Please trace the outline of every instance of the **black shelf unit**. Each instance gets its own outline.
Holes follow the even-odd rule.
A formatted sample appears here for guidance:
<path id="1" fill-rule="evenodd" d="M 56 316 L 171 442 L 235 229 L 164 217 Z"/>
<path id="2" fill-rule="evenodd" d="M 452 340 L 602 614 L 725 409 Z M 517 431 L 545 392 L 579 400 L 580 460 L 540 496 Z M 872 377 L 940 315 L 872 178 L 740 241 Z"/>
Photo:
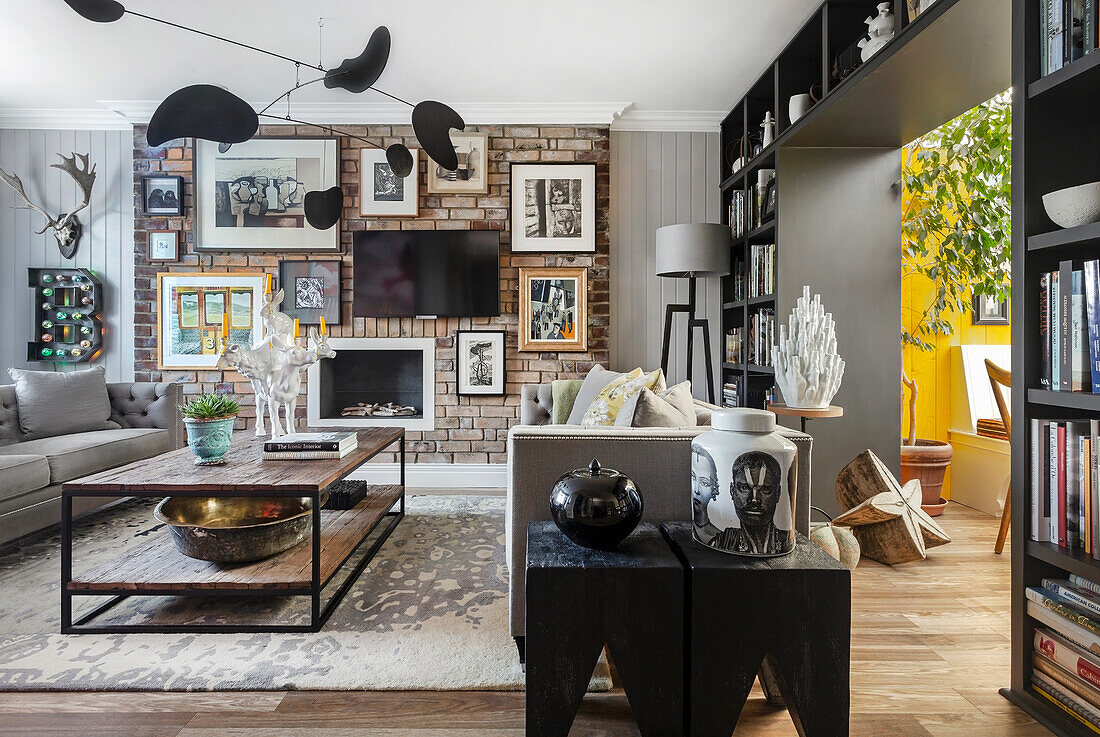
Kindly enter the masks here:
<path id="1" fill-rule="evenodd" d="M 1094 734 L 1031 689 L 1033 621 L 1026 613 L 1025 588 L 1040 585 L 1042 577 L 1063 577 L 1070 572 L 1100 582 L 1100 563 L 1089 556 L 1030 538 L 1030 419 L 1094 419 L 1100 416 L 1100 395 L 1040 389 L 1039 279 L 1042 273 L 1056 269 L 1059 261 L 1069 258 L 1078 261 L 1100 258 L 1100 223 L 1061 230 L 1046 217 L 1041 198 L 1046 192 L 1095 180 L 1100 141 L 1091 122 L 1100 104 L 1100 52 L 1094 52 L 1045 77 L 1040 77 L 1040 0 L 1012 0 L 1012 70 L 1015 95 L 1013 115 L 1013 231 L 1012 362 L 1013 384 L 1027 390 L 1012 393 L 1012 516 L 1011 539 L 1012 571 L 1012 664 L 1011 685 L 1000 693 L 1058 736 L 1077 737 Z"/>

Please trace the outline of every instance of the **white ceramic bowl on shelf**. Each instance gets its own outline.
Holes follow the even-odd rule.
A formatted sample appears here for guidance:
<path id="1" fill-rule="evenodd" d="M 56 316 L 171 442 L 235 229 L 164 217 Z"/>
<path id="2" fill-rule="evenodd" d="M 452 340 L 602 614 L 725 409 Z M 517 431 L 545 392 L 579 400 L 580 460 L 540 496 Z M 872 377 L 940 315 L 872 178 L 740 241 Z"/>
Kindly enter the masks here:
<path id="1" fill-rule="evenodd" d="M 1059 190 L 1043 195 L 1042 199 L 1045 211 L 1052 221 L 1063 228 L 1071 228 L 1100 221 L 1100 182 L 1093 182 Z"/>

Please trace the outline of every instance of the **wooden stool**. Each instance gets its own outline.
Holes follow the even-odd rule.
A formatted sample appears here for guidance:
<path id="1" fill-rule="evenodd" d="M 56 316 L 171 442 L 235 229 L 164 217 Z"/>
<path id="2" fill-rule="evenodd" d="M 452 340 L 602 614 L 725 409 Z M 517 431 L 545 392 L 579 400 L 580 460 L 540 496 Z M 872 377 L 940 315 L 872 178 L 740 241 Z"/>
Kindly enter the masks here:
<path id="1" fill-rule="evenodd" d="M 730 737 L 761 666 L 774 677 L 798 731 L 803 737 L 841 737 L 849 734 L 849 688 L 851 605 L 850 571 L 799 534 L 794 552 L 787 556 L 774 558 L 739 557 L 711 549 L 693 540 L 690 522 L 665 522 L 661 528 L 688 571 L 688 635 L 687 734 L 693 737 Z"/>
<path id="2" fill-rule="evenodd" d="M 580 547 L 568 540 L 552 522 L 531 522 L 528 527 L 526 572 L 526 736 L 530 737 L 566 737 L 588 685 L 602 648 L 607 645 L 643 737 L 677 737 L 683 733 L 684 699 L 684 568 L 653 524 L 643 524 L 614 551 L 598 551 Z"/>

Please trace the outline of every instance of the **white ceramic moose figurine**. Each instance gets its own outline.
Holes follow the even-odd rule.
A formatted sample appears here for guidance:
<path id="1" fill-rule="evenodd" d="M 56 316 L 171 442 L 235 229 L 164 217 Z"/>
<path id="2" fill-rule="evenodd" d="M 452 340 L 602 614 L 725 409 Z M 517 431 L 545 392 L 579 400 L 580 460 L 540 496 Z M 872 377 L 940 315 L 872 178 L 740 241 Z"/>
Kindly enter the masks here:
<path id="1" fill-rule="evenodd" d="M 335 352 L 328 346 L 327 337 L 311 327 L 306 347 L 300 346 L 294 335 L 294 320 L 277 310 L 284 297 L 283 289 L 269 296 L 260 311 L 264 329 L 261 340 L 250 349 L 236 344 L 225 344 L 217 365 L 220 370 L 235 369 L 251 382 L 256 399 L 256 436 L 265 436 L 264 417 L 265 409 L 271 426 L 270 437 L 274 438 L 293 431 L 297 400 L 301 387 L 301 371 L 321 359 L 335 357 Z M 283 409 L 285 429 L 279 418 L 279 407 Z"/>

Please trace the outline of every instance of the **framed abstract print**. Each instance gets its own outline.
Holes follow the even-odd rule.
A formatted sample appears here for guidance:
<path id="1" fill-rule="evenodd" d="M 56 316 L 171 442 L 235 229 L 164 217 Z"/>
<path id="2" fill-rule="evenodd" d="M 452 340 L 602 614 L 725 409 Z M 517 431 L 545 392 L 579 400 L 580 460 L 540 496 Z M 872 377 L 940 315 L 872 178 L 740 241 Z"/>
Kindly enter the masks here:
<path id="1" fill-rule="evenodd" d="M 456 334 L 455 348 L 456 352 L 456 378 L 457 394 L 461 396 L 503 396 L 505 392 L 505 331 L 501 330 L 488 331 L 466 330 L 458 330 Z"/>
<path id="2" fill-rule="evenodd" d="M 341 318 L 341 261 L 285 260 L 279 262 L 279 285 L 285 295 L 281 308 L 282 312 L 292 318 L 297 318 L 302 325 L 318 325 L 322 316 L 328 325 L 338 325 Z"/>
<path id="3" fill-rule="evenodd" d="M 198 139 L 195 144 L 195 249 L 202 251 L 340 251 L 339 226 L 320 231 L 309 225 L 304 215 L 304 198 L 308 192 L 328 189 L 338 184 L 337 138 L 257 138 L 232 146 L 227 152 L 219 152 L 217 143 Z"/>
<path id="4" fill-rule="evenodd" d="M 519 269 L 519 351 L 583 352 L 587 350 L 587 267 L 538 267 Z"/>
<path id="5" fill-rule="evenodd" d="M 263 273 L 203 273 L 167 272 L 157 274 L 158 368 L 172 370 L 214 369 L 221 352 L 220 340 L 223 322 L 227 324 L 229 332 L 228 342 L 250 347 L 261 339 L 260 311 L 265 280 Z"/>
<path id="6" fill-rule="evenodd" d="M 414 217 L 418 216 L 419 149 L 409 149 L 413 159 L 413 166 L 410 174 L 402 178 L 394 173 L 386 159 L 386 150 L 363 148 L 360 152 L 360 215 L 364 217 Z"/>
<path id="7" fill-rule="evenodd" d="M 450 133 L 450 138 L 458 157 L 458 167 L 454 172 L 444 169 L 429 158 L 427 162 L 427 190 L 429 194 L 484 194 L 488 192 L 488 133 L 454 131 Z"/>
<path id="8" fill-rule="evenodd" d="M 147 237 L 148 252 L 147 257 L 149 261 L 173 262 L 179 260 L 179 239 L 180 231 L 172 230 L 157 230 L 148 232 Z"/>
<path id="9" fill-rule="evenodd" d="M 596 163 L 540 163 L 536 164 L 512 164 L 511 169 L 511 196 L 512 252 L 568 252 L 591 253 L 596 251 Z"/>

